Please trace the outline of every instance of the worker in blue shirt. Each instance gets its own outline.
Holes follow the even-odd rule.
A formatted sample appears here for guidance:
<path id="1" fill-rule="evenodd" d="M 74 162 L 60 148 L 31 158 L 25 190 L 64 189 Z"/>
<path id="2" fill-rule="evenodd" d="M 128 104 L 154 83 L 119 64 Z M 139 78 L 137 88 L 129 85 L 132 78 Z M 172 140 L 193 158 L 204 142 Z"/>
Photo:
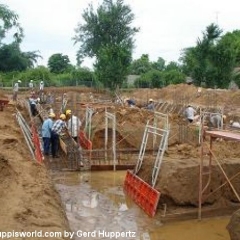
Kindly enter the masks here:
<path id="1" fill-rule="evenodd" d="M 55 117 L 55 115 L 52 111 L 49 115 L 49 117 L 45 120 L 44 121 L 42 125 L 41 134 L 42 132 L 43 145 L 44 151 L 44 155 L 48 156 L 49 155 L 51 139 L 51 131 Z"/>
<path id="2" fill-rule="evenodd" d="M 30 97 L 29 100 L 30 108 L 32 116 L 36 116 L 38 113 L 37 107 L 37 103 L 39 103 L 40 99 L 38 98 L 36 99 L 32 97 Z"/>
<path id="3" fill-rule="evenodd" d="M 152 98 L 150 98 L 147 106 L 146 105 L 146 109 L 153 111 L 154 109 L 154 102 Z"/>
<path id="4" fill-rule="evenodd" d="M 135 107 L 136 104 L 134 100 L 129 98 L 126 98 L 125 101 L 129 107 Z"/>

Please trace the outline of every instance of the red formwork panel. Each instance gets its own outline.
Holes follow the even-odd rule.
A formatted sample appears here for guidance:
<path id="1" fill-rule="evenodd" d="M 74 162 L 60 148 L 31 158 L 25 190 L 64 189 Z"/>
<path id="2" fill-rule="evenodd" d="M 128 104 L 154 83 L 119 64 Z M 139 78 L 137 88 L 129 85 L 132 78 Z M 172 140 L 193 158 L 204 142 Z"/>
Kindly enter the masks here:
<path id="1" fill-rule="evenodd" d="M 149 216 L 153 217 L 156 213 L 157 207 L 160 197 L 160 192 L 155 189 L 136 175 L 134 174 L 129 170 L 128 170 L 125 178 L 124 185 L 124 190 L 132 200 L 146 212 Z"/>
<path id="2" fill-rule="evenodd" d="M 84 149 L 91 150 L 92 150 L 92 142 L 88 139 L 83 131 L 80 131 L 79 134 L 79 138 L 80 146 L 84 148 Z"/>
<path id="3" fill-rule="evenodd" d="M 32 139 L 35 149 L 34 154 L 35 152 L 35 157 L 38 162 L 38 163 L 42 163 L 44 157 L 43 156 L 41 149 L 40 141 L 39 138 L 36 127 L 33 123 L 32 125 L 32 129 L 31 127 L 32 133 Z"/>

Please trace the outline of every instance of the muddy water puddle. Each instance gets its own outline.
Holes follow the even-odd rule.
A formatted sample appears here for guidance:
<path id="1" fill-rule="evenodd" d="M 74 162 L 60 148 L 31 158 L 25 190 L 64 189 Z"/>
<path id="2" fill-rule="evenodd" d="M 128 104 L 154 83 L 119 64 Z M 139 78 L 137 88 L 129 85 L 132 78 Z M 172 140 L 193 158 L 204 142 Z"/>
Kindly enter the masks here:
<path id="1" fill-rule="evenodd" d="M 200 222 L 196 220 L 177 222 L 162 223 L 161 219 L 158 215 L 153 218 L 148 217 L 141 209 L 124 194 L 122 186 L 126 173 L 125 171 L 115 172 L 111 171 L 105 172 L 69 172 L 55 173 L 53 177 L 64 205 L 71 229 L 75 234 L 73 239 L 119 239 L 154 240 L 203 240 L 207 239 L 212 240 L 230 240 L 226 227 L 229 221 L 229 217 L 225 217 L 209 219 L 205 219 Z"/>

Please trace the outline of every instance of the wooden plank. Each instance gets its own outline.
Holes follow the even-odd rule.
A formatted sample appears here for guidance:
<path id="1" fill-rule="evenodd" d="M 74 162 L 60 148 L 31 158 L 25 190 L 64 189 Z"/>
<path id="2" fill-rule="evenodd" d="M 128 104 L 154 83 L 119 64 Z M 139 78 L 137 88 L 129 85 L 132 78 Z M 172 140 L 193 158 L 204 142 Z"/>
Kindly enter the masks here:
<path id="1" fill-rule="evenodd" d="M 206 131 L 205 134 L 210 136 L 211 137 L 218 138 L 222 138 L 230 140 L 240 141 L 240 134 L 231 132 L 223 131 Z"/>

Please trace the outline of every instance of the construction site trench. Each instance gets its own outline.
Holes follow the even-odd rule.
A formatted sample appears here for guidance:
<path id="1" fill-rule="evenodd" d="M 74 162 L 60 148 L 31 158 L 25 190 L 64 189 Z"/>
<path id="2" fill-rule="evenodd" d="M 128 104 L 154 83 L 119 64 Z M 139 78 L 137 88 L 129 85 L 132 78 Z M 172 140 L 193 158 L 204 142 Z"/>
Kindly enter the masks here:
<path id="1" fill-rule="evenodd" d="M 128 227 L 137 232 L 139 239 L 160 239 L 177 239 L 171 233 L 175 228 L 179 236 L 181 227 L 192 228 L 194 233 L 195 226 L 208 230 L 209 239 L 230 239 L 226 228 L 231 214 L 239 208 L 238 194 L 240 177 L 239 142 L 220 139 L 214 141 L 212 150 L 217 161 L 212 162 L 210 183 L 204 194 L 201 211 L 203 218 L 202 223 L 190 221 L 167 224 L 171 220 L 176 221 L 190 219 L 197 219 L 199 210 L 199 162 L 200 156 L 204 157 L 208 164 L 209 153 L 202 153 L 199 126 L 195 125 L 189 125 L 182 114 L 185 107 L 190 103 L 200 112 L 204 110 L 223 113 L 227 116 L 227 120 L 224 124 L 224 131 L 233 131 L 238 135 L 238 129 L 230 129 L 229 120 L 239 121 L 239 104 L 240 95 L 239 91 L 229 91 L 204 89 L 201 96 L 197 96 L 197 89 L 193 86 L 179 85 L 157 90 L 147 89 L 125 92 L 121 93 L 122 98 L 130 97 L 136 100 L 138 107 L 132 108 L 114 103 L 112 97 L 108 93 L 85 88 L 52 88 L 46 89 L 46 95 L 50 92 L 54 97 L 54 104 L 49 105 L 44 102 L 38 107 L 42 118 L 52 107 L 56 113 L 60 113 L 63 103 L 63 96 L 67 96 L 66 107 L 82 120 L 82 128 L 87 138 L 91 140 L 92 150 L 82 148 L 79 161 L 79 152 L 71 148 L 66 138 L 62 136 L 63 148 L 60 159 L 45 158 L 41 164 L 31 160 L 32 156 L 16 119 L 16 108 L 30 126 L 31 120 L 26 105 L 27 92 L 21 92 L 17 105 L 10 101 L 1 112 L 1 128 L 3 133 L 1 139 L 1 188 L 4 194 L 0 199 L 0 203 L 6 207 L 2 211 L 4 217 L 8 220 L 1 225 L 1 231 L 26 229 L 31 230 L 41 229 L 54 231 L 85 229 L 89 231 L 101 226 L 100 222 L 103 217 L 116 219 L 110 226 L 117 231 L 119 224 L 121 229 L 127 231 Z M 153 218 L 149 218 L 123 191 L 123 184 L 127 169 L 134 169 L 138 161 L 143 139 L 146 124 L 157 126 L 163 130 L 168 123 L 169 131 L 167 144 L 154 186 L 161 194 L 156 213 Z M 160 140 L 154 135 L 149 135 L 142 161 L 137 176 L 152 186 L 154 165 Z M 155 101 L 155 112 L 150 111 L 142 108 L 151 96 Z M 37 117 L 33 120 L 39 131 L 42 119 Z M 210 225 L 218 227 L 219 234 L 211 233 Z M 3 91 L 1 97 L 6 99 L 10 96 Z M 203 176 L 202 180 L 205 185 L 208 180 L 208 176 Z M 92 200 L 98 206 L 94 207 L 89 206 Z M 81 222 L 88 221 L 87 226 L 81 226 Z M 208 238 L 200 233 L 198 239 Z M 231 180 L 231 184 L 226 183 L 226 177 Z M 204 219 L 217 216 L 222 218 Z M 162 114 L 156 117 L 154 112 Z M 64 143 L 67 150 L 64 153 Z M 110 114 L 106 118 L 106 111 Z M 209 137 L 204 140 L 208 143 Z M 93 170 L 106 170 L 100 172 Z M 10 192 L 15 193 L 11 197 Z"/>

